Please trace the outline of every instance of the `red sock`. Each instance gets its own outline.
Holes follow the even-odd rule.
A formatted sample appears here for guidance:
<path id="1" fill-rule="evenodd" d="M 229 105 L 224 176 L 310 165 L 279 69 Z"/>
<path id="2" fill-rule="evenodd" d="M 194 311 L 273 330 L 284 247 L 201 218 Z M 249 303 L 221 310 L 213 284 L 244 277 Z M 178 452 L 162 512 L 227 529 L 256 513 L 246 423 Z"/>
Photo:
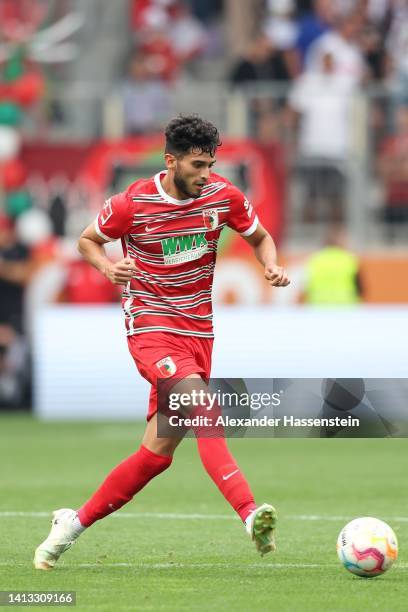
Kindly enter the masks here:
<path id="1" fill-rule="evenodd" d="M 92 496 L 78 511 L 78 518 L 83 526 L 88 527 L 98 520 L 110 514 L 124 505 L 153 478 L 169 467 L 173 457 L 157 455 L 142 445 L 138 451 L 126 459 L 113 469 L 99 488 Z"/>
<path id="2" fill-rule="evenodd" d="M 223 437 L 197 437 L 198 448 L 201 460 L 206 470 L 225 498 L 244 521 L 250 512 L 256 508 L 254 497 L 248 484 L 231 454 Z"/>
<path id="3" fill-rule="evenodd" d="M 222 414 L 219 406 L 215 405 L 210 413 L 202 406 L 197 407 L 193 413 L 192 417 L 209 417 L 211 422 L 207 425 L 203 419 L 199 425 L 192 427 L 197 440 L 199 454 L 204 467 L 224 497 L 239 515 L 244 523 L 249 513 L 256 508 L 254 497 L 248 483 L 228 448 L 224 435 L 224 429 L 222 425 L 217 425 L 217 417 Z"/>

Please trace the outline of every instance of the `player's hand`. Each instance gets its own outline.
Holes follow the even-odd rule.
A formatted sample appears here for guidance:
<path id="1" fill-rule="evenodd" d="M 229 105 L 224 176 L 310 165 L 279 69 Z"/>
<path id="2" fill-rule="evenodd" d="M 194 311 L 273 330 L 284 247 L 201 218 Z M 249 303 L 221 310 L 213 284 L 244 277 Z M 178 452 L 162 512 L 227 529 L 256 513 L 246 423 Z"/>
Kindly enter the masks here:
<path id="1" fill-rule="evenodd" d="M 272 266 L 266 266 L 264 274 L 266 279 L 272 287 L 273 286 L 280 287 L 284 287 L 290 284 L 290 281 L 288 277 L 287 273 L 284 268 L 276 265 Z"/>
<path id="2" fill-rule="evenodd" d="M 134 275 L 137 270 L 134 259 L 127 257 L 111 265 L 105 272 L 106 277 L 115 285 L 123 285 L 130 281 Z"/>

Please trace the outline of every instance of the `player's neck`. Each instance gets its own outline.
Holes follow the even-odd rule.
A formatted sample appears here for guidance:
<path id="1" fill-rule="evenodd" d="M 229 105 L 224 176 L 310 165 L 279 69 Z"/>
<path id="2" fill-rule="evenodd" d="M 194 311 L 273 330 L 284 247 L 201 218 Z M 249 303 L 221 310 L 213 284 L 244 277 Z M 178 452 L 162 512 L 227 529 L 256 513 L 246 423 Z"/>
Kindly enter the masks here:
<path id="1" fill-rule="evenodd" d="M 162 187 L 167 194 L 168 195 L 173 198 L 181 201 L 183 200 L 190 199 L 188 195 L 178 189 L 168 172 L 167 174 L 160 178 Z"/>

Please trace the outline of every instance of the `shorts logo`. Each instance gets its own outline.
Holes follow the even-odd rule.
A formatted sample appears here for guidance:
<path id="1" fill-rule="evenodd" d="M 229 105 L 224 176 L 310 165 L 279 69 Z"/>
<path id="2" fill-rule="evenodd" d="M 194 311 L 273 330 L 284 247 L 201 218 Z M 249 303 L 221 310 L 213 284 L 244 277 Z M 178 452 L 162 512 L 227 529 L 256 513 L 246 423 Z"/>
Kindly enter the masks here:
<path id="1" fill-rule="evenodd" d="M 105 203 L 100 215 L 100 219 L 101 225 L 104 225 L 112 215 L 113 214 L 112 210 L 111 199 L 110 197 Z"/>
<path id="2" fill-rule="evenodd" d="M 177 369 L 177 368 L 174 362 L 170 356 L 169 356 L 162 359 L 156 363 L 156 365 L 162 377 L 167 378 L 172 376 L 176 373 Z"/>
<path id="3" fill-rule="evenodd" d="M 212 230 L 216 229 L 218 225 L 218 212 L 215 208 L 210 210 L 206 210 L 202 212 L 203 216 L 204 224 L 207 229 Z"/>

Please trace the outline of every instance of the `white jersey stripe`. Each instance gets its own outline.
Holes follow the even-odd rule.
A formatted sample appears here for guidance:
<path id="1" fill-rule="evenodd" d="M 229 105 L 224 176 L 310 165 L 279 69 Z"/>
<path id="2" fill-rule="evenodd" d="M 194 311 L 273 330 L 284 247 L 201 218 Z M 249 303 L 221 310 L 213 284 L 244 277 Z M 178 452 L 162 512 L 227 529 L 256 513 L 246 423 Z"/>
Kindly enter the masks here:
<path id="1" fill-rule="evenodd" d="M 163 304 L 164 303 L 159 301 L 155 302 L 141 297 L 141 301 L 148 306 L 154 306 L 163 307 L 167 304 L 171 305 L 174 309 L 181 310 L 187 310 L 193 308 L 195 308 L 200 305 L 204 303 L 211 303 L 212 299 L 211 298 L 204 298 L 195 302 L 187 304 L 182 304 L 182 305 L 168 301 L 167 303 Z"/>
<path id="2" fill-rule="evenodd" d="M 167 327 L 161 326 L 148 326 L 150 327 L 136 328 L 130 333 L 128 330 L 127 335 L 138 335 L 144 333 L 148 333 L 153 331 L 166 332 L 173 333 L 177 335 L 189 336 L 193 336 L 212 339 L 215 335 L 211 332 L 201 332 L 194 330 L 182 330 L 178 328 Z"/>
<path id="3" fill-rule="evenodd" d="M 169 308 L 162 311 L 156 309 L 152 310 L 141 310 L 137 311 L 132 309 L 131 312 L 131 317 L 135 318 L 146 315 L 163 316 L 177 317 L 181 317 L 190 319 L 194 320 L 211 321 L 212 319 L 212 314 L 206 315 L 194 315 L 178 312 L 180 311 L 173 311 Z"/>

